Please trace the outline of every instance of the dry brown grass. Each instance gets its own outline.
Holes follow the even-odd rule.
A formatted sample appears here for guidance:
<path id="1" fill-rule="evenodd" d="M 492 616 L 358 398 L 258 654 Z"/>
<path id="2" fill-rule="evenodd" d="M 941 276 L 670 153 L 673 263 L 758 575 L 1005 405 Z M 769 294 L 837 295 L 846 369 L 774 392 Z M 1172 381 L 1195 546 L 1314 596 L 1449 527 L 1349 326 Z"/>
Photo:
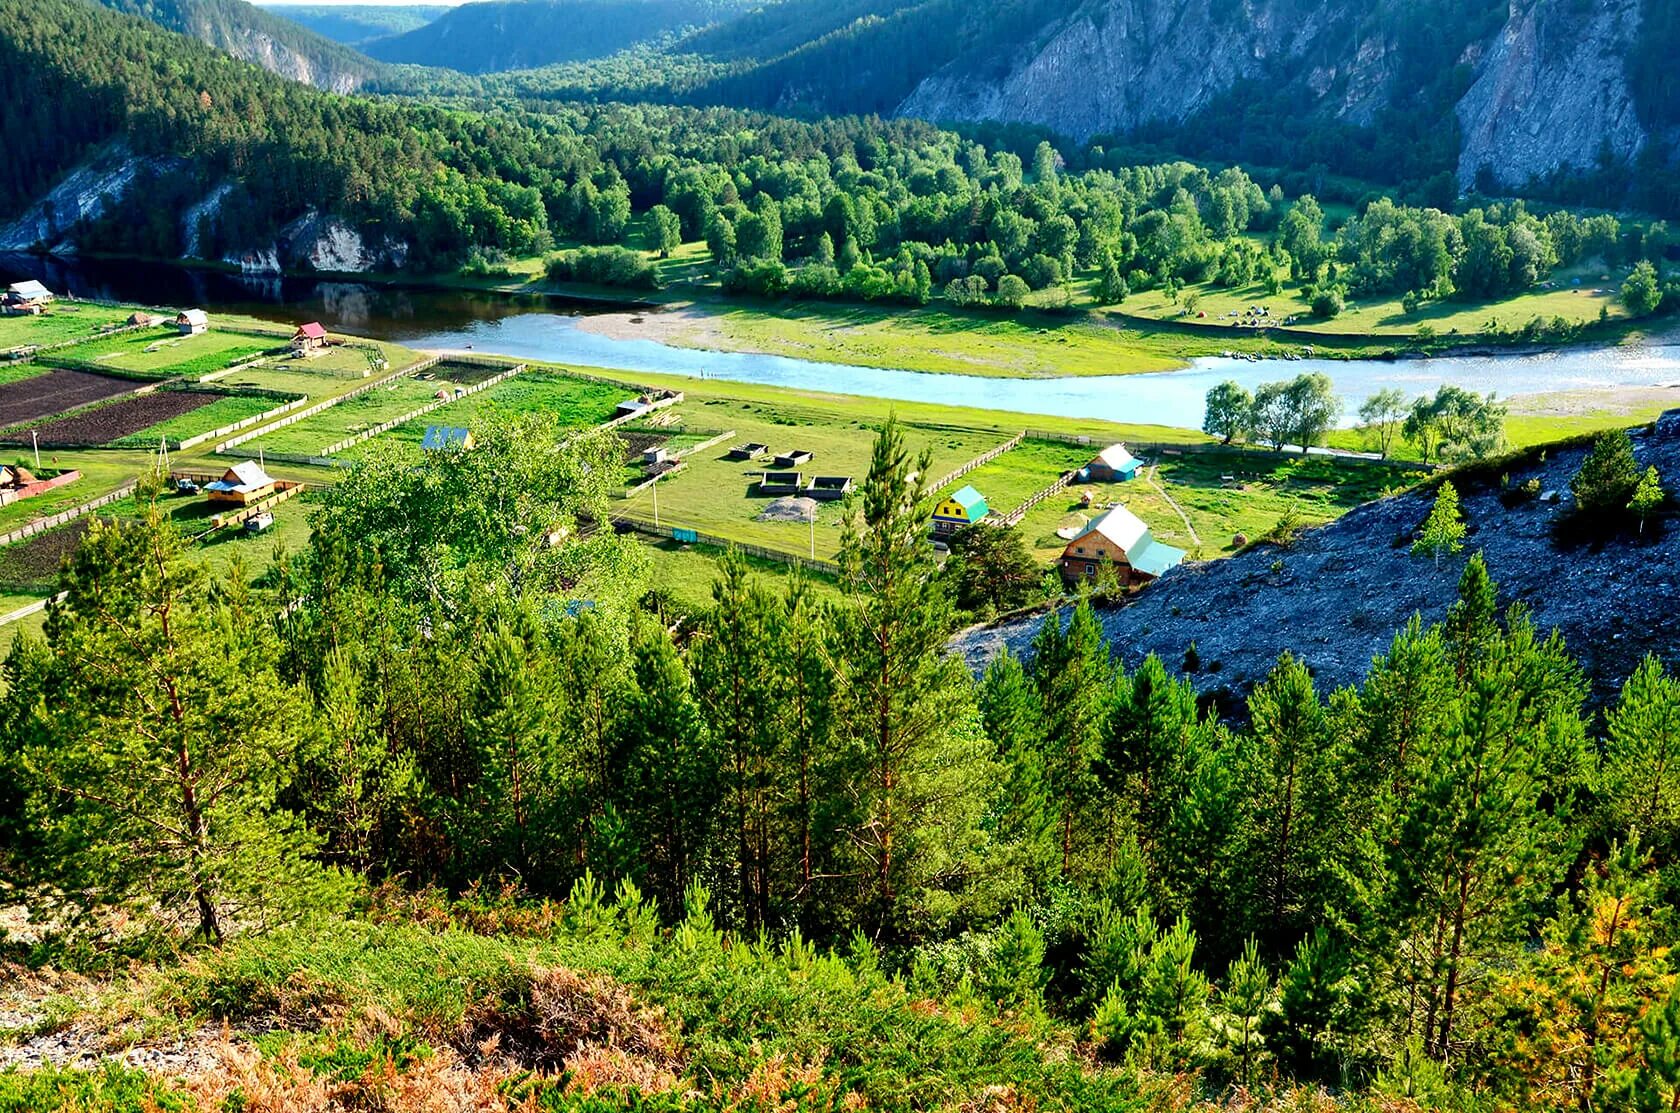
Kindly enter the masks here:
<path id="1" fill-rule="evenodd" d="M 505 1113 L 510 1109 L 501 1087 L 508 1077 L 505 1071 L 486 1066 L 470 1069 L 445 1050 L 399 1071 L 389 1059 L 378 1060 L 359 1077 L 346 1081 L 318 1078 L 289 1055 L 266 1057 L 248 1045 L 225 1043 L 218 1050 L 218 1067 L 185 1080 L 184 1087 L 201 1110 L 239 1108 L 248 1113 L 341 1113 L 346 1110 L 379 1113 Z"/>
<path id="2" fill-rule="evenodd" d="M 528 1069 L 549 1070 L 567 1066 L 587 1050 L 601 1064 L 603 1053 L 618 1052 L 644 1062 L 649 1072 L 675 1072 L 678 1067 L 677 1042 L 662 1010 L 639 1003 L 624 985 L 604 975 L 585 975 L 564 967 L 538 967 L 529 972 L 497 1000 L 483 1001 L 468 1013 L 457 1049 L 468 1055 L 500 1056 Z"/>

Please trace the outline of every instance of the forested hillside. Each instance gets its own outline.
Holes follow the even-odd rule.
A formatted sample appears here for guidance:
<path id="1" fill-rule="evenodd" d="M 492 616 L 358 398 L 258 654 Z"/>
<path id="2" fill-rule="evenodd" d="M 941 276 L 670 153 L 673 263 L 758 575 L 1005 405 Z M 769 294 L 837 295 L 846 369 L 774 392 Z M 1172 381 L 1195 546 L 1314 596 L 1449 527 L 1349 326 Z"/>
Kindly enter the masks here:
<path id="1" fill-rule="evenodd" d="M 1415 573 L 1458 586 L 1442 621 L 1402 627 L 1355 683 L 1331 692 L 1286 653 L 1230 719 L 1201 704 L 1187 674 L 1196 647 L 1118 667 L 1088 597 L 976 680 L 946 648 L 958 617 L 924 534 L 931 495 L 894 424 L 883 427 L 842 543 L 840 595 L 825 599 L 798 577 L 773 591 L 733 555 L 723 562 L 710 609 L 679 623 L 648 585 L 634 542 L 577 526 L 601 518 L 622 447 L 610 433 L 562 444 L 551 418 L 486 422 L 477 448 L 427 458 L 375 454 L 321 496 L 308 549 L 282 560 L 260 588 L 207 581 L 162 512 L 91 530 L 67 566 L 42 639 L 23 639 L 7 659 L 0 713 L 0 869 L 38 924 L 12 957 L 109 971 L 135 955 L 163 963 L 136 986 L 57 999 L 19 1034 L 54 1033 L 75 1017 L 140 1033 L 227 1032 L 247 1045 L 209 1058 L 208 1077 L 173 1105 L 115 1104 L 160 1083 L 119 1073 L 0 1076 L 16 1109 L 227 1109 L 221 1097 L 336 1078 L 338 1098 L 267 1107 L 425 1109 L 423 1084 L 487 1093 L 443 1108 L 508 1109 L 510 1094 L 562 1109 L 767 1107 L 820 1094 L 825 1107 L 1176 1110 L 1204 1101 L 1244 1109 L 1668 1109 L 1680 1091 L 1672 910 L 1680 851 L 1680 680 L 1652 656 L 1595 717 L 1570 647 L 1507 602 L 1476 552 L 1417 558 Z M 1571 483 L 1600 545 L 1638 544 L 1621 497 L 1638 472 L 1625 436 L 1605 437 Z"/>
<path id="2" fill-rule="evenodd" d="M 238 59 L 251 62 L 289 79 L 343 93 L 360 88 L 379 68 L 367 58 L 330 39 L 241 0 L 99 0 L 112 8 L 149 19 L 164 27 L 198 39 Z"/>
<path id="3" fill-rule="evenodd" d="M 367 44 L 369 54 L 384 61 L 446 67 L 471 73 L 522 69 L 602 57 L 639 44 L 660 41 L 686 30 L 710 25 L 749 6 L 749 0 L 495 0 L 459 6 L 421 27 Z"/>

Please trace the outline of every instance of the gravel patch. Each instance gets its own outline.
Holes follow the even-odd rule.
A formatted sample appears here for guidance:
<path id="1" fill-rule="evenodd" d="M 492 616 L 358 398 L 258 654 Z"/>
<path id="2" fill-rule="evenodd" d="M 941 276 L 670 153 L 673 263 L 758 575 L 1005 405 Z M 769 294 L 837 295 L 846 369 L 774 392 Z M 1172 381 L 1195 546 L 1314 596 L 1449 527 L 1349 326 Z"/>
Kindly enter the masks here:
<path id="1" fill-rule="evenodd" d="M 816 520 L 818 505 L 815 500 L 804 497 L 788 496 L 774 499 L 755 519 L 764 522 L 781 522 L 808 523 Z"/>

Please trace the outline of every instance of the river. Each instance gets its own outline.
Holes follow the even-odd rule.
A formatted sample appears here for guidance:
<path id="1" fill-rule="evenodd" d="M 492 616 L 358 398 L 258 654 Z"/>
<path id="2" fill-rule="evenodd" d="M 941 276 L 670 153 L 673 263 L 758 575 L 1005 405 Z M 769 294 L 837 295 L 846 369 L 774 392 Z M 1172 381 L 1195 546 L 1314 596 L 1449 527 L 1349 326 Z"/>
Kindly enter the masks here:
<path id="1" fill-rule="evenodd" d="M 1680 345 L 1575 349 L 1532 355 L 1469 356 L 1400 361 L 1342 360 L 1253 361 L 1216 357 L 1195 359 L 1189 369 L 1158 373 L 1049 379 L 1012 379 L 862 367 L 759 354 L 715 352 L 675 347 L 654 340 L 613 338 L 578 327 L 581 318 L 603 306 L 560 297 L 399 288 L 296 278 L 249 278 L 164 265 L 42 259 L 0 256 L 0 279 L 37 278 L 61 293 L 156 305 L 195 306 L 286 323 L 318 320 L 334 330 L 399 342 L 415 348 L 474 350 L 576 365 L 762 384 L 920 402 L 945 403 L 1012 412 L 1187 427 L 1200 426 L 1206 391 L 1227 378 L 1248 387 L 1309 371 L 1323 371 L 1332 379 L 1349 421 L 1360 401 L 1379 389 L 1396 386 L 1412 397 L 1449 383 L 1501 396 L 1680 382 Z"/>

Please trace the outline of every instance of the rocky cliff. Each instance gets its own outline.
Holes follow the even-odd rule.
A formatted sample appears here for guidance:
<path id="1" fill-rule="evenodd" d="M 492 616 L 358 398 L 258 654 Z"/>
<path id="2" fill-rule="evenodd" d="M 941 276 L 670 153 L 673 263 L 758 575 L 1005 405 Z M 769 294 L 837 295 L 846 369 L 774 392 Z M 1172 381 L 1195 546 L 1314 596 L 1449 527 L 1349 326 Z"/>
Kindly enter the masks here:
<path id="1" fill-rule="evenodd" d="M 1289 164 L 1288 147 L 1303 131 L 1324 123 L 1381 131 L 1408 113 L 1423 133 L 1460 134 L 1457 176 L 1466 186 L 1482 172 L 1513 188 L 1566 169 L 1591 170 L 1605 151 L 1625 163 L 1649 141 L 1625 64 L 1640 34 L 1642 0 L 1510 0 L 1508 8 L 1470 2 L 1444 6 L 1450 17 L 1438 22 L 1426 8 L 1386 0 L 1364 5 L 1337 0 L 1083 0 L 1027 38 L 971 50 L 922 78 L 897 107 L 897 113 L 945 122 L 993 120 L 1043 125 L 1082 141 L 1098 135 L 1124 135 L 1151 124 L 1171 143 L 1173 125 L 1193 123 L 1200 135 L 1218 134 L 1223 113 L 1232 130 L 1255 127 L 1253 118 L 1240 122 L 1234 108 L 1266 96 L 1283 97 L 1281 110 L 1262 115 L 1273 128 L 1277 164 Z"/>
<path id="2" fill-rule="evenodd" d="M 1680 646 L 1680 522 L 1592 544 L 1561 544 L 1554 529 L 1569 509 L 1567 490 L 1587 450 L 1579 447 L 1532 454 L 1531 462 L 1500 469 L 1515 487 L 1532 478 L 1563 497 L 1559 504 L 1536 499 L 1508 509 L 1501 500 L 1500 476 L 1490 469 L 1458 479 L 1469 533 L 1466 552 L 1435 568 L 1429 559 L 1410 554 L 1412 538 L 1432 507 L 1432 495 L 1410 493 L 1370 503 L 1321 528 L 1304 532 L 1292 546 L 1260 545 L 1234 557 L 1176 569 L 1118 609 L 1099 612 L 1106 639 L 1123 665 L 1133 669 L 1151 652 L 1177 670 L 1193 641 L 1202 667 L 1190 678 L 1223 706 L 1236 708 L 1285 650 L 1306 661 L 1323 691 L 1358 682 L 1368 666 L 1415 613 L 1428 622 L 1441 619 L 1455 596 L 1457 575 L 1470 551 L 1482 551 L 1505 604 L 1524 604 L 1541 631 L 1556 629 L 1589 673 L 1596 699 L 1607 700 L 1648 652 L 1672 661 Z M 1024 656 L 1042 619 L 1034 618 L 966 632 L 956 644 L 977 669 L 1006 646 Z M 1680 410 L 1670 410 L 1652 431 L 1634 434 L 1639 466 L 1655 465 L 1664 476 L 1680 475 Z"/>

